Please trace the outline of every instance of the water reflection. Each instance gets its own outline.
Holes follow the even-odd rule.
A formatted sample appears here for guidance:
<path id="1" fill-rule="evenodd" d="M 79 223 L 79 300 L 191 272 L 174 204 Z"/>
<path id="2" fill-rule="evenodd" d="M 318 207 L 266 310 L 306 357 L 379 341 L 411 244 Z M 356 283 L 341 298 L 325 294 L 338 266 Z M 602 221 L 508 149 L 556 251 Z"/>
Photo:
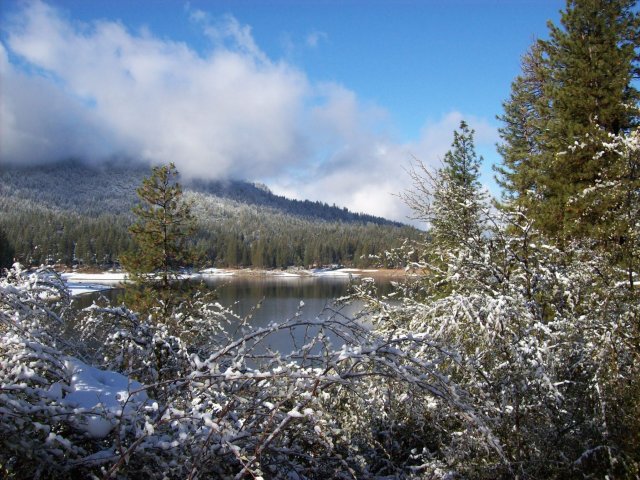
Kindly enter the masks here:
<path id="1" fill-rule="evenodd" d="M 348 278 L 283 277 L 207 277 L 204 282 L 216 291 L 217 298 L 220 304 L 231 309 L 241 318 L 251 314 L 249 325 L 252 329 L 264 328 L 274 321 L 280 323 L 295 316 L 302 320 L 326 320 L 337 312 L 343 317 L 351 318 L 357 314 L 361 306 L 356 303 L 348 305 L 336 305 L 335 301 L 349 293 L 351 284 Z M 306 341 L 308 336 L 317 333 L 317 327 L 312 329 L 298 328 L 291 332 L 278 332 L 269 336 L 260 348 L 262 352 L 267 348 L 283 352 L 298 348 Z M 74 303 L 78 309 L 88 306 L 101 295 L 111 302 L 119 302 L 124 289 L 115 289 L 106 292 L 78 297 Z M 239 323 L 229 326 L 230 335 L 238 339 L 242 334 Z M 389 281 L 376 281 L 381 293 L 388 293 L 391 287 Z"/>

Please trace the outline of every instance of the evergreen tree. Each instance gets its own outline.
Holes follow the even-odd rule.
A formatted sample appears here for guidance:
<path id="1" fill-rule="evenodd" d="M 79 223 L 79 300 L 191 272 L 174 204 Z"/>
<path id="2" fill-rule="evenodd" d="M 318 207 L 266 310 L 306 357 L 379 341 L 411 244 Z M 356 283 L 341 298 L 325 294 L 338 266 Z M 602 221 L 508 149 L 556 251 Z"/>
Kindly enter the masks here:
<path id="1" fill-rule="evenodd" d="M 0 269 L 9 267 L 12 265 L 14 256 L 14 248 L 10 243 L 4 231 L 0 228 Z"/>
<path id="2" fill-rule="evenodd" d="M 444 158 L 445 167 L 441 173 L 447 184 L 449 191 L 439 192 L 438 205 L 442 213 L 434 218 L 434 233 L 443 238 L 448 238 L 456 235 L 464 241 L 473 236 L 479 236 L 481 232 L 480 216 L 481 212 L 481 200 L 485 199 L 479 180 L 479 171 L 483 158 L 476 155 L 474 141 L 474 131 L 470 130 L 466 122 L 461 121 L 459 131 L 454 131 L 454 138 L 451 150 L 447 152 Z"/>
<path id="3" fill-rule="evenodd" d="M 537 189 L 540 182 L 537 178 L 543 173 L 540 159 L 542 124 L 544 101 L 543 89 L 545 84 L 546 72 L 540 44 L 536 42 L 522 59 L 522 74 L 513 81 L 510 99 L 503 104 L 504 114 L 498 117 L 505 125 L 498 131 L 505 142 L 497 147 L 503 159 L 502 165 L 493 168 L 499 173 L 497 180 L 508 200 L 516 200 L 522 205 L 529 207 L 535 202 L 538 195 Z"/>
<path id="4" fill-rule="evenodd" d="M 239 265 L 241 258 L 240 245 L 238 239 L 235 235 L 230 235 L 226 237 L 227 246 L 226 250 L 225 261 L 226 265 L 232 267 L 236 267 Z"/>
<path id="5" fill-rule="evenodd" d="M 540 229 L 553 237 L 562 245 L 566 239 L 593 235 L 597 223 L 604 212 L 578 198 L 581 192 L 594 186 L 603 171 L 619 160 L 615 155 L 595 155 L 597 151 L 569 148 L 600 132 L 616 134 L 627 131 L 637 124 L 639 95 L 632 82 L 638 68 L 636 48 L 640 47 L 640 21 L 632 0 L 568 0 L 566 9 L 561 15 L 561 27 L 549 23 L 550 37 L 548 41 L 538 41 L 523 61 L 523 74 L 513 83 L 511 98 L 504 104 L 505 112 L 501 119 L 506 123 L 501 133 L 504 142 L 500 149 L 505 163 L 499 170 L 501 183 L 515 203 L 525 207 Z"/>
<path id="6" fill-rule="evenodd" d="M 129 228 L 136 250 L 122 256 L 121 260 L 136 288 L 130 290 L 129 301 L 135 309 L 146 313 L 159 304 L 163 306 L 160 313 L 164 318 L 179 303 L 184 299 L 180 293 L 185 287 L 182 282 L 177 282 L 180 268 L 192 265 L 196 259 L 193 248 L 189 245 L 190 237 L 195 231 L 195 221 L 191 211 L 191 204 L 182 200 L 182 188 L 176 180 L 179 174 L 173 163 L 167 165 L 153 168 L 151 176 L 143 180 L 142 185 L 137 190 L 140 203 L 132 209 L 138 220 Z"/>
<path id="7" fill-rule="evenodd" d="M 136 223 L 130 227 L 130 231 L 137 248 L 135 252 L 124 256 L 124 265 L 131 276 L 137 280 L 145 281 L 151 277 L 159 276 L 162 285 L 165 289 L 176 276 L 179 268 L 189 265 L 193 262 L 192 252 L 187 245 L 189 238 L 195 231 L 195 225 L 191 210 L 191 205 L 182 201 L 182 188 L 176 181 L 178 173 L 173 163 L 167 166 L 154 167 L 151 176 L 143 180 L 142 186 L 136 190 L 141 203 L 135 206 L 133 211 L 137 218 Z"/>
<path id="8" fill-rule="evenodd" d="M 474 133 L 465 122 L 461 121 L 459 131 L 455 131 L 451 150 L 446 153 L 442 168 L 434 172 L 422 163 L 418 163 L 417 168 L 410 172 L 413 182 L 413 190 L 407 191 L 402 197 L 415 213 L 417 219 L 423 220 L 431 226 L 429 232 L 433 243 L 445 249 L 460 245 L 468 244 L 470 238 L 479 238 L 482 233 L 482 208 L 486 198 L 479 181 L 479 171 L 482 160 L 475 152 Z"/>
<path id="9" fill-rule="evenodd" d="M 586 189 L 575 198 L 584 209 L 584 218 L 597 217 L 598 221 L 594 223 L 592 236 L 606 245 L 606 254 L 613 264 L 625 270 L 629 289 L 634 291 L 634 284 L 637 284 L 640 254 L 640 130 L 636 128 L 628 134 L 615 135 L 601 130 L 598 135 L 592 135 L 570 150 L 594 152 L 595 159 L 607 156 L 617 159 L 603 167 L 598 178 L 593 187 Z"/>

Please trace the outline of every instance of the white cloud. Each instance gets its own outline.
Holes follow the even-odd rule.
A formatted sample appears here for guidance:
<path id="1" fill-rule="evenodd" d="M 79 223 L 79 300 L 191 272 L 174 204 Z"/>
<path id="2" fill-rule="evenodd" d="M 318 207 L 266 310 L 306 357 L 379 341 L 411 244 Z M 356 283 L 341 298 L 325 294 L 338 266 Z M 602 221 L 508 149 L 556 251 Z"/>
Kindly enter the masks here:
<path id="1" fill-rule="evenodd" d="M 109 155 L 112 150 L 109 144 L 109 132 L 105 131 L 97 120 L 91 109 L 87 109 L 85 103 L 80 99 L 67 94 L 45 77 L 27 75 L 16 69 L 9 62 L 6 49 L 0 43 L 0 76 L 2 80 L 2 100 L 0 109 L 0 161 L 17 161 L 23 163 L 36 163 L 44 160 L 73 157 L 85 158 L 89 160 Z"/>
<path id="2" fill-rule="evenodd" d="M 360 128 L 365 124 L 354 119 L 364 111 L 354 106 L 352 97 L 336 98 L 321 109 L 327 126 L 334 126 L 337 132 L 348 132 L 340 148 L 332 151 L 331 156 L 307 175 L 296 178 L 294 183 L 286 180 L 274 183 L 274 191 L 292 197 L 326 201 L 326 192 L 332 192 L 331 201 L 355 211 L 363 211 L 401 221 L 410 222 L 411 212 L 398 195 L 410 187 L 408 171 L 414 158 L 435 169 L 440 167 L 444 155 L 451 147 L 453 132 L 464 118 L 475 131 L 476 148 L 495 144 L 497 137 L 497 130 L 484 120 L 457 112 L 452 112 L 435 121 L 426 122 L 418 139 L 412 142 L 401 144 L 381 135 L 371 134 L 372 128 Z"/>
<path id="3" fill-rule="evenodd" d="M 3 66 L 9 76 L 26 78 L 45 87 L 47 95 L 66 103 L 54 117 L 46 98 L 33 97 L 25 92 L 39 88 L 16 81 L 3 86 L 14 100 L 7 108 L 7 117 L 30 116 L 20 123 L 15 123 L 2 136 L 9 135 L 13 148 L 0 152 L 4 160 L 22 161 L 36 157 L 41 160 L 47 149 L 34 149 L 30 138 L 58 138 L 58 143 L 48 156 L 65 155 L 70 145 L 67 136 L 52 135 L 58 124 L 85 124 L 88 117 L 99 127 L 86 132 L 85 151 L 77 151 L 78 155 L 95 156 L 94 145 L 108 132 L 113 153 L 120 153 L 154 162 L 175 161 L 186 175 L 244 176 L 248 172 L 260 177 L 305 155 L 304 136 L 298 127 L 303 100 L 309 88 L 306 78 L 302 73 L 286 65 L 269 62 L 253 43 L 248 28 L 242 27 L 233 18 L 227 18 L 220 28 L 221 37 L 232 37 L 238 50 L 217 46 L 207 57 L 200 56 L 183 44 L 158 39 L 147 32 L 132 34 L 120 23 L 103 21 L 88 25 L 76 25 L 63 20 L 55 9 L 40 2 L 34 2 L 25 9 L 20 23 L 9 28 L 8 44 L 12 52 L 44 76 L 30 76 L 5 60 Z M 44 115 L 49 116 L 49 122 L 35 122 L 35 117 Z M 207 26 L 207 34 L 214 36 L 213 27 Z"/>
<path id="4" fill-rule="evenodd" d="M 311 48 L 317 48 L 321 42 L 328 40 L 328 35 L 324 32 L 318 31 L 314 31 L 307 35 L 306 40 L 306 45 Z"/>
<path id="5" fill-rule="evenodd" d="M 35 1 L 27 4 L 11 24 L 4 25 L 6 43 L 0 43 L 0 72 L 3 80 L 0 107 L 0 161 L 27 163 L 55 160 L 72 156 L 96 161 L 114 154 L 155 163 L 175 162 L 183 175 L 206 178 L 236 178 L 265 181 L 275 191 L 293 197 L 324 201 L 360 211 L 405 221 L 408 211 L 394 195 L 406 188 L 408 179 L 403 169 L 409 165 L 413 155 L 432 165 L 445 154 L 462 115 L 454 112 L 436 121 L 426 123 L 419 140 L 403 144 L 393 140 L 388 112 L 379 106 L 364 103 L 352 90 L 334 83 L 313 84 L 303 72 L 284 62 L 271 61 L 256 44 L 249 28 L 230 16 L 214 20 L 205 12 L 188 8 L 186 13 L 212 42 L 209 53 L 199 54 L 185 44 L 157 37 L 145 30 L 133 32 L 117 21 L 98 21 L 88 24 L 73 22 L 45 3 Z M 495 143 L 495 129 L 480 119 L 464 117 L 476 132 L 477 145 Z M 311 44 L 323 39 L 323 34 L 317 33 Z"/>
<path id="6" fill-rule="evenodd" d="M 219 21 L 214 21 L 209 14 L 200 10 L 196 10 L 191 13 L 190 18 L 201 25 L 206 36 L 219 48 L 225 48 L 245 53 L 255 59 L 268 64 L 269 60 L 257 45 L 254 40 L 251 32 L 252 30 L 250 26 L 240 24 L 236 18 L 228 14 L 223 16 Z"/>

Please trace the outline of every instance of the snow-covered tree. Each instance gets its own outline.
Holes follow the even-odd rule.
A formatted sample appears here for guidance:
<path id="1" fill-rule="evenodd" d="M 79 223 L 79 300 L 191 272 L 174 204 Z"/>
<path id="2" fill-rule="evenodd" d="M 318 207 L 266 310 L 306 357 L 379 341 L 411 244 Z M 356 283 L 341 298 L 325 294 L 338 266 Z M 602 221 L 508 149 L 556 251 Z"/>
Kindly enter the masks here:
<path id="1" fill-rule="evenodd" d="M 424 283 L 421 287 L 429 290 L 428 295 L 440 296 L 455 289 L 457 276 L 472 276 L 478 273 L 475 256 L 488 240 L 487 232 L 491 227 L 489 215 L 491 210 L 486 193 L 479 182 L 479 169 L 483 159 L 476 154 L 473 139 L 474 133 L 463 120 L 455 133 L 451 149 L 446 154 L 441 168 L 435 170 L 417 160 L 413 169 L 408 172 L 413 184 L 400 196 L 413 211 L 413 218 L 424 221 L 428 227 L 427 233 L 421 241 L 408 241 L 403 248 L 386 257 L 391 264 L 402 265 L 422 273 L 429 272 L 430 278 L 440 280 Z M 427 295 L 426 289 L 420 295 Z M 399 251 L 405 252 L 398 256 Z M 455 268 L 455 273 L 450 269 Z"/>
<path id="2" fill-rule="evenodd" d="M 364 284 L 357 296 L 368 304 L 377 334 L 390 341 L 410 335 L 432 346 L 412 352 L 411 362 L 431 363 L 434 373 L 447 379 L 472 412 L 482 412 L 481 421 L 487 430 L 470 428 L 479 417 L 459 415 L 457 410 L 430 392 L 399 392 L 406 410 L 416 412 L 423 431 L 412 425 L 419 434 L 412 438 L 413 449 L 424 452 L 424 471 L 437 477 L 445 465 L 451 473 L 473 478 L 571 478 L 589 475 L 630 478 L 638 474 L 640 459 L 637 448 L 640 375 L 640 306 L 636 290 L 629 288 L 628 272 L 611 263 L 608 254 L 598 254 L 579 242 L 564 250 L 556 249 L 521 211 L 515 206 L 500 212 L 486 210 L 484 235 L 466 238 L 445 250 L 434 246 L 439 255 L 422 254 L 418 262 L 405 257 L 405 263 L 421 274 L 409 276 L 392 294 L 382 300 Z M 610 147 L 624 152 L 622 139 Z M 615 194 L 627 199 L 628 188 Z M 421 185 L 434 186 L 429 176 Z M 430 204 L 413 203 L 420 208 Z"/>
<path id="3" fill-rule="evenodd" d="M 599 175 L 593 184 L 581 190 L 569 199 L 568 205 L 577 207 L 582 213 L 581 217 L 575 220 L 576 225 L 574 229 L 580 228 L 580 224 L 590 224 L 590 233 L 582 240 L 585 245 L 602 250 L 612 264 L 626 271 L 627 285 L 631 289 L 637 286 L 640 269 L 640 132 L 636 128 L 628 133 L 611 134 L 600 128 L 593 128 L 594 133 L 578 139 L 564 151 L 557 153 L 559 158 L 585 151 L 594 152 L 592 162 L 598 162 L 604 157 L 608 158 L 608 162 L 603 162 Z"/>
<path id="4" fill-rule="evenodd" d="M 565 241 L 592 235 L 599 226 L 595 221 L 607 210 L 606 204 L 594 217 L 581 209 L 582 204 L 569 201 L 585 189 L 596 187 L 603 170 L 609 168 L 615 157 L 606 153 L 594 159 L 597 148 L 566 151 L 566 147 L 600 131 L 615 135 L 627 133 L 638 125 L 640 95 L 635 81 L 639 67 L 637 51 L 640 44 L 640 19 L 635 0 L 567 0 L 558 25 L 549 22 L 548 39 L 537 40 L 523 60 L 522 73 L 513 83 L 511 96 L 504 104 L 503 127 L 500 131 L 503 142 L 500 148 L 504 164 L 498 168 L 501 184 L 517 204 L 529 208 L 529 216 L 536 221 L 536 227 L 551 237 L 560 246 Z M 593 203 L 589 208 L 592 215 L 597 212 L 597 206 Z M 565 155 L 557 157 L 559 151 L 565 151 Z"/>
<path id="5" fill-rule="evenodd" d="M 442 167 L 435 172 L 418 160 L 414 168 L 409 172 L 414 185 L 401 196 L 413 210 L 415 219 L 424 221 L 429 227 L 429 233 L 433 243 L 446 248 L 472 242 L 483 234 L 483 211 L 487 198 L 479 182 L 480 168 L 483 158 L 476 155 L 474 143 L 474 133 L 465 122 L 461 121 L 459 131 L 454 131 L 454 138 L 450 150 L 445 154 Z"/>

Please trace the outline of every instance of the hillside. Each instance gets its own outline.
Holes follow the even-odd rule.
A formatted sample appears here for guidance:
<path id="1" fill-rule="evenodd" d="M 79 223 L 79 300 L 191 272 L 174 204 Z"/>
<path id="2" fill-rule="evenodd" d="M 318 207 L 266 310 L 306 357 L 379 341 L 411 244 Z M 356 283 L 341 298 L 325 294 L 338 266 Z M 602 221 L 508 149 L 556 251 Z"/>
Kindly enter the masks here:
<path id="1" fill-rule="evenodd" d="M 417 233 L 411 228 L 377 217 L 350 212 L 346 209 L 317 202 L 293 200 L 275 195 L 264 186 L 240 181 L 183 182 L 186 199 L 192 199 L 199 227 L 195 240 L 209 264 L 232 266 L 281 267 L 285 266 L 338 263 L 368 265 L 371 261 L 359 257 L 379 252 L 399 243 L 402 239 Z M 136 189 L 150 172 L 150 167 L 114 161 L 94 167 L 78 161 L 65 162 L 40 166 L 16 167 L 2 166 L 0 173 L 0 228 L 7 237 L 13 256 L 27 263 L 76 263 L 109 266 L 115 263 L 119 254 L 131 247 L 127 229 L 132 221 L 131 208 L 136 202 Z"/>
<path id="2" fill-rule="evenodd" d="M 139 186 L 142 179 L 150 174 L 150 168 L 146 166 L 114 161 L 96 166 L 89 165 L 75 160 L 39 166 L 21 167 L 3 165 L 0 171 L 0 196 L 24 200 L 82 214 L 97 215 L 106 211 L 113 213 L 128 213 L 136 200 L 135 189 Z M 294 200 L 273 194 L 266 186 L 236 180 L 218 181 L 187 180 L 182 182 L 185 192 L 197 192 L 213 197 L 242 204 L 266 207 L 281 213 L 322 220 L 335 220 L 345 222 L 370 223 L 401 226 L 396 222 L 392 222 L 379 217 L 351 212 L 345 208 L 341 208 L 318 202 Z"/>

